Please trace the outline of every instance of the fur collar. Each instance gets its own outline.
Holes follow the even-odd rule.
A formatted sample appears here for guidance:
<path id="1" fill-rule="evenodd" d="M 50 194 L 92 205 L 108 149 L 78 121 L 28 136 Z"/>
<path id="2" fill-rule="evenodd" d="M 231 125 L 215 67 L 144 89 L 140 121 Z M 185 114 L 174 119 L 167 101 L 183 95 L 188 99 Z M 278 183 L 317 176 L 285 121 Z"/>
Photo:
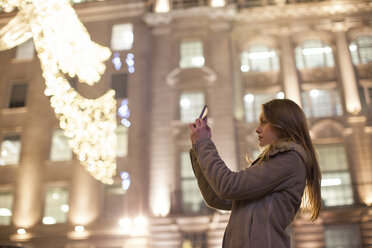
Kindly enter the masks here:
<path id="1" fill-rule="evenodd" d="M 270 157 L 282 152 L 290 151 L 294 151 L 298 153 L 302 159 L 306 164 L 310 164 L 310 162 L 307 154 L 304 148 L 300 145 L 292 141 L 282 141 L 272 145 L 271 148 L 268 145 L 265 149 L 252 164 L 252 165 L 258 162 L 266 151 L 267 149 L 271 149 L 268 152 Z"/>

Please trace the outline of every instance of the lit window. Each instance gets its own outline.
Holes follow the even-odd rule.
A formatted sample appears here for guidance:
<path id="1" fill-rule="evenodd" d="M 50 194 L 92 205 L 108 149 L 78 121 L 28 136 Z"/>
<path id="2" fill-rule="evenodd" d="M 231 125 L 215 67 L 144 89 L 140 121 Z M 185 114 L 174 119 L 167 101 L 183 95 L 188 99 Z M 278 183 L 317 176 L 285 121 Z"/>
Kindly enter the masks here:
<path id="1" fill-rule="evenodd" d="M 11 193 L 5 192 L 0 192 L 0 225 L 10 225 L 11 223 L 12 210 L 13 200 L 13 196 Z"/>
<path id="2" fill-rule="evenodd" d="M 183 122 L 194 122 L 196 118 L 198 118 L 200 113 L 202 110 L 205 103 L 205 101 L 204 94 L 200 92 L 197 92 L 193 93 L 182 93 L 180 97 L 180 120 Z"/>
<path id="3" fill-rule="evenodd" d="M 10 136 L 5 136 L 1 144 L 0 164 L 1 166 L 8 165 L 14 165 L 19 164 L 21 145 L 20 136 L 18 135 L 8 135 Z"/>
<path id="4" fill-rule="evenodd" d="M 181 153 L 181 176 L 180 174 L 181 180 L 181 188 L 182 210 L 183 213 L 197 213 L 207 209 L 200 192 L 197 183 L 197 181 L 193 172 L 190 159 L 189 152 L 185 151 Z"/>
<path id="5" fill-rule="evenodd" d="M 68 143 L 68 138 L 64 135 L 62 130 L 55 130 L 53 133 L 51 151 L 50 156 L 50 160 L 53 161 L 67 161 L 72 159 L 72 151 Z"/>
<path id="6" fill-rule="evenodd" d="M 323 144 L 321 145 L 316 145 L 316 149 L 318 154 L 320 166 L 322 171 L 322 178 L 321 187 L 322 199 L 326 207 L 333 206 L 352 205 L 354 202 L 352 187 L 352 184 L 349 172 L 345 148 L 343 144 Z"/>
<path id="7" fill-rule="evenodd" d="M 128 152 L 128 128 L 122 125 L 118 125 L 116 129 L 117 141 L 117 148 L 116 153 L 117 151 L 117 157 L 123 157 L 127 156 Z"/>
<path id="8" fill-rule="evenodd" d="M 182 248 L 203 248 L 207 248 L 207 235 L 204 233 L 184 233 L 183 235 L 182 244 Z"/>
<path id="9" fill-rule="evenodd" d="M 338 226 L 326 226 L 325 229 L 325 239 L 326 247 L 328 248 L 332 248 L 355 247 L 360 247 L 360 239 L 357 237 L 360 237 L 358 226 L 354 225 L 342 225 Z"/>
<path id="10" fill-rule="evenodd" d="M 27 85 L 26 83 L 21 83 L 23 84 L 13 84 L 11 90 L 10 99 L 8 107 L 10 108 L 14 108 L 23 107 L 26 105 Z"/>
<path id="11" fill-rule="evenodd" d="M 322 67 L 334 67 L 334 61 L 332 49 L 331 47 L 325 44 L 320 40 L 306 40 L 299 46 L 297 46 L 295 51 L 296 55 L 296 64 L 298 69 L 302 69 L 306 68 L 308 69 Z"/>
<path id="12" fill-rule="evenodd" d="M 26 42 L 22 44 L 17 47 L 16 54 L 15 58 L 18 60 L 32 60 L 34 57 L 34 46 L 33 39 L 31 39 Z"/>
<path id="13" fill-rule="evenodd" d="M 202 42 L 198 41 L 187 41 L 180 43 L 180 62 L 179 64 L 181 68 L 199 67 L 203 67 L 205 60 L 204 62 L 203 46 Z"/>
<path id="14" fill-rule="evenodd" d="M 360 64 L 366 64 L 372 62 L 372 36 L 360 36 L 354 41 L 350 43 L 349 49 L 351 54 L 352 60 L 355 65 Z"/>
<path id="15" fill-rule="evenodd" d="M 125 24 L 118 24 L 113 26 L 112 31 L 111 42 L 111 46 L 112 50 L 117 51 L 124 50 L 128 50 L 132 48 L 134 38 L 133 31 L 133 26 L 130 22 Z"/>
<path id="16" fill-rule="evenodd" d="M 245 95 L 244 98 L 245 113 L 246 121 L 249 122 L 257 122 L 261 113 L 261 105 L 265 103 L 270 100 L 277 98 L 284 98 L 284 93 L 282 92 L 277 92 L 279 93 L 274 93 L 252 94 L 250 93 Z"/>
<path id="17" fill-rule="evenodd" d="M 125 198 L 124 198 L 126 190 L 124 190 L 121 184 L 114 182 L 114 184 L 112 185 L 105 185 L 105 192 L 104 211 L 103 216 L 107 218 L 119 218 L 123 217 L 126 210 L 125 208 L 127 204 L 125 204 Z"/>
<path id="18" fill-rule="evenodd" d="M 339 93 L 337 89 L 324 90 L 312 89 L 313 90 L 303 91 L 302 96 L 303 108 L 305 113 L 308 118 L 313 117 L 311 118 L 316 118 L 334 116 L 340 116 L 343 114 L 341 100 Z"/>
<path id="19" fill-rule="evenodd" d="M 245 51 L 241 54 L 241 71 L 244 72 L 255 71 L 260 72 L 275 71 L 279 70 L 279 60 L 276 52 L 272 49 L 264 45 L 255 45 L 251 46 L 249 50 Z"/>
<path id="20" fill-rule="evenodd" d="M 112 76 L 111 87 L 115 92 L 115 99 L 122 99 L 127 98 L 127 78 L 128 78 L 126 73 L 122 73 L 120 74 L 113 74 Z"/>
<path id="21" fill-rule="evenodd" d="M 67 188 L 65 187 L 48 187 L 47 190 L 45 200 L 45 205 L 43 221 L 44 224 L 49 224 L 62 223 L 66 222 L 67 218 L 67 214 L 69 209 L 68 206 L 68 197 L 69 197 Z"/>

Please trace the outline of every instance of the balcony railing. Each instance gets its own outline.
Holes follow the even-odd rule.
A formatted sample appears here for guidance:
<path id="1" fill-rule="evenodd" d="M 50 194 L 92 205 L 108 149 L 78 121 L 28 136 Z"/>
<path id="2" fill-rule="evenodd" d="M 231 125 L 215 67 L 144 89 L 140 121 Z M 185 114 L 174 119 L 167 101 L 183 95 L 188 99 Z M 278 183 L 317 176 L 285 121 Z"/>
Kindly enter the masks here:
<path id="1" fill-rule="evenodd" d="M 330 1 L 328 0 L 235 0 L 239 7 L 259 7 L 271 5 L 278 5 L 296 3 L 315 2 L 317 2 Z"/>

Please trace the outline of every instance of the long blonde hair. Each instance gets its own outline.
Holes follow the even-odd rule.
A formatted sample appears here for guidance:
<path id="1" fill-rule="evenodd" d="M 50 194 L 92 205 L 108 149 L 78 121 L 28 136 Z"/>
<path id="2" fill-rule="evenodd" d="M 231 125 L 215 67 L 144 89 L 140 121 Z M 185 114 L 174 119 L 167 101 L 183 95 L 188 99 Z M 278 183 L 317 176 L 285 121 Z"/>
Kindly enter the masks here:
<path id="1" fill-rule="evenodd" d="M 316 154 L 310 135 L 305 114 L 299 106 L 294 102 L 288 99 L 275 99 L 262 104 L 262 112 L 267 121 L 273 128 L 279 137 L 280 140 L 292 141 L 302 146 L 307 154 L 309 163 L 306 163 L 306 174 L 305 203 L 306 207 L 310 212 L 310 220 L 314 221 L 318 217 L 322 203 L 321 196 L 321 172 Z M 262 158 L 266 157 L 265 153 L 272 149 L 269 147 L 263 155 Z"/>

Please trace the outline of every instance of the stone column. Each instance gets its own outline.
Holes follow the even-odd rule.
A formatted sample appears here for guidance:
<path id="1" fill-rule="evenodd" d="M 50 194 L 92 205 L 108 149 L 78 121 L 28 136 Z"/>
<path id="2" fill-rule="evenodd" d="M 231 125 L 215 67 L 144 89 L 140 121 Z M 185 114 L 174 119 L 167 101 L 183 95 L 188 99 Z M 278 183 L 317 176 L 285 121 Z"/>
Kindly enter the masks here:
<path id="1" fill-rule="evenodd" d="M 354 70 L 350 53 L 347 39 L 344 26 L 340 25 L 341 26 L 336 26 L 335 32 L 336 40 L 336 44 L 338 56 L 337 56 L 339 64 L 343 87 L 346 106 L 347 111 L 352 114 L 358 114 L 361 110 L 361 104 L 357 86 L 356 76 Z"/>
<path id="2" fill-rule="evenodd" d="M 285 97 L 294 101 L 300 106 L 302 106 L 301 101 L 301 94 L 298 76 L 296 66 L 295 60 L 294 49 L 292 45 L 291 39 L 288 33 L 288 31 L 284 30 L 281 36 L 281 49 L 282 51 L 281 56 L 282 62 L 281 64 L 283 73 L 284 85 Z"/>
<path id="3" fill-rule="evenodd" d="M 74 164 L 71 186 L 70 191 L 70 208 L 68 217 L 70 222 L 74 225 L 87 225 L 94 221 L 99 215 L 99 181 L 95 180 L 83 167 L 77 159 Z"/>
<path id="4" fill-rule="evenodd" d="M 27 229 L 35 225 L 41 220 L 44 200 L 43 188 L 45 168 L 44 162 L 48 156 L 49 148 L 48 148 L 50 136 L 49 137 L 50 124 L 49 99 L 42 94 L 44 87 L 41 76 L 30 76 L 40 71 L 39 64 L 34 62 L 29 68 L 27 78 L 33 78 L 28 85 L 28 91 L 26 103 L 26 108 L 27 113 L 23 116 L 24 118 L 22 126 L 21 139 L 21 153 L 16 186 L 13 213 L 13 223 L 17 228 L 22 227 Z"/>

